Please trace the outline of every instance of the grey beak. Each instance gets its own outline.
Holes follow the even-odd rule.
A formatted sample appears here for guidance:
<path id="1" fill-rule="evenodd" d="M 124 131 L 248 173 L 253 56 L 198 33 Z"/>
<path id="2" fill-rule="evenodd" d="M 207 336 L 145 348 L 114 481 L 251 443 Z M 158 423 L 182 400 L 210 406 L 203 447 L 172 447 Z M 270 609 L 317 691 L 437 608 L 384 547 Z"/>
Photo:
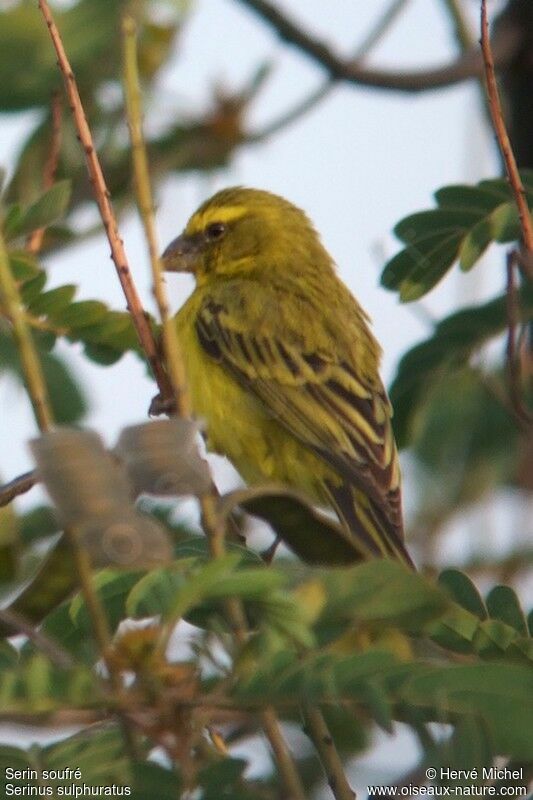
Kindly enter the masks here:
<path id="1" fill-rule="evenodd" d="M 161 258 L 164 269 L 168 271 L 189 272 L 194 272 L 198 256 L 202 248 L 202 242 L 199 236 L 186 236 L 182 234 L 175 239 L 171 241 L 164 251 Z"/>

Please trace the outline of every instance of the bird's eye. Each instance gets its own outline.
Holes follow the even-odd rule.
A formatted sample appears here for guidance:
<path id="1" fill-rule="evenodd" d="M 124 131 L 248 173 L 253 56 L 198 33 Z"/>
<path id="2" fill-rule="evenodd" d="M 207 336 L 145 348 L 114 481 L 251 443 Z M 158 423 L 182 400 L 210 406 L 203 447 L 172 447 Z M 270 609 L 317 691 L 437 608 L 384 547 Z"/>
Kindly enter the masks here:
<path id="1" fill-rule="evenodd" d="M 214 241 L 218 240 L 222 238 L 226 231 L 226 225 L 220 222 L 214 222 L 209 225 L 206 229 L 206 236 L 210 241 Z"/>

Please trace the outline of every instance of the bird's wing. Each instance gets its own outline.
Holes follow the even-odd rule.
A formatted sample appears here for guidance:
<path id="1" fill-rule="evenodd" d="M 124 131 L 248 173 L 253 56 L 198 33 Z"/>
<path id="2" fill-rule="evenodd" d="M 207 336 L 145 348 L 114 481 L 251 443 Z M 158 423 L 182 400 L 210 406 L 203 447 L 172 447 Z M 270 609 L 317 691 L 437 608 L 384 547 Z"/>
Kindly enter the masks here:
<path id="1" fill-rule="evenodd" d="M 197 336 L 204 351 L 228 371 L 244 387 L 260 398 L 267 412 L 277 419 L 287 430 L 317 454 L 341 476 L 343 484 L 326 486 L 333 505 L 357 535 L 365 539 L 364 546 L 370 553 L 398 556 L 406 561 L 403 534 L 398 463 L 390 420 L 391 414 L 390 403 L 379 380 L 372 382 L 358 366 L 336 352 L 335 344 L 324 335 L 320 344 L 313 346 L 296 326 L 295 318 L 302 319 L 301 301 L 296 313 L 291 315 L 286 294 L 277 311 L 274 304 L 245 304 L 227 296 L 206 296 L 196 319 Z"/>

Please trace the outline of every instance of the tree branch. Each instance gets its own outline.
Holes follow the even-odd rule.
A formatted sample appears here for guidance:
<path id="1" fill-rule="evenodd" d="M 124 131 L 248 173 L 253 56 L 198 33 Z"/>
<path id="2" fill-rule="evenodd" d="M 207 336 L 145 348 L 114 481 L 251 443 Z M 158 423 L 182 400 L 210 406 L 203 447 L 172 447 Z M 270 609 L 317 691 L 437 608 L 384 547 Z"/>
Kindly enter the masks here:
<path id="1" fill-rule="evenodd" d="M 263 129 L 250 134 L 246 137 L 246 142 L 251 143 L 260 142 L 269 137 L 276 134 L 306 114 L 328 96 L 337 83 L 336 78 L 330 77 L 321 86 L 306 97 L 290 110 L 285 112 L 276 119 L 265 125 Z M 353 60 L 363 59 L 381 39 L 389 29 L 409 0 L 392 0 L 391 4 L 387 7 L 382 15 L 373 26 L 357 49 Z"/>
<path id="2" fill-rule="evenodd" d="M 36 471 L 32 470 L 21 475 L 15 478 L 8 483 L 0 487 L 0 508 L 8 504 L 18 496 L 27 492 L 38 482 L 38 477 Z"/>
<path id="3" fill-rule="evenodd" d="M 404 92 L 413 93 L 451 86 L 468 79 L 480 78 L 483 74 L 483 60 L 477 47 L 468 49 L 456 60 L 447 65 L 429 70 L 405 71 L 392 71 L 364 68 L 356 61 L 348 61 L 340 57 L 323 41 L 307 33 L 295 22 L 267 0 L 236 0 L 253 11 L 275 31 L 282 40 L 294 46 L 327 71 L 332 79 L 358 85 Z M 524 37 L 524 32 L 509 24 L 501 24 L 495 32 L 492 47 L 495 61 L 498 67 L 508 62 L 516 52 Z"/>
<path id="4" fill-rule="evenodd" d="M 52 41 L 58 57 L 58 65 L 63 75 L 70 106 L 77 129 L 79 138 L 85 153 L 87 167 L 94 189 L 95 197 L 107 235 L 116 269 L 138 337 L 163 397 L 167 398 L 171 396 L 171 386 L 161 362 L 153 334 L 132 278 L 122 240 L 119 235 L 115 216 L 112 207 L 109 193 L 85 114 L 72 68 L 67 56 L 58 30 L 46 0 L 39 0 L 39 6 L 48 27 Z"/>
<path id="5" fill-rule="evenodd" d="M 524 247 L 526 251 L 526 256 L 521 263 L 529 279 L 533 281 L 533 225 L 524 187 L 520 176 L 511 144 L 507 132 L 503 116 L 495 74 L 495 64 L 493 52 L 489 36 L 486 0 L 481 1 L 481 44 L 489 108 L 499 147 L 504 161 L 507 174 L 515 200 L 520 220 Z"/>

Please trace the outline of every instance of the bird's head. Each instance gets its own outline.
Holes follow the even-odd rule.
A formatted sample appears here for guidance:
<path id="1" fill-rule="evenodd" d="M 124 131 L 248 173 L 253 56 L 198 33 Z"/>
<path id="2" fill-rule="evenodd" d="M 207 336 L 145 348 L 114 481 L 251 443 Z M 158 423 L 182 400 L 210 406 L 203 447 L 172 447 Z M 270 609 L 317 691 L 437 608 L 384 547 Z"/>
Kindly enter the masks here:
<path id="1" fill-rule="evenodd" d="M 222 190 L 201 205 L 189 220 L 182 234 L 170 243 L 163 254 L 162 263 L 166 270 L 193 273 L 199 284 L 215 279 L 280 272 L 286 277 L 292 271 L 302 272 L 308 269 L 316 269 L 317 264 L 331 264 L 331 260 L 323 247 L 315 230 L 305 213 L 281 197 L 261 190 L 236 187 Z"/>

